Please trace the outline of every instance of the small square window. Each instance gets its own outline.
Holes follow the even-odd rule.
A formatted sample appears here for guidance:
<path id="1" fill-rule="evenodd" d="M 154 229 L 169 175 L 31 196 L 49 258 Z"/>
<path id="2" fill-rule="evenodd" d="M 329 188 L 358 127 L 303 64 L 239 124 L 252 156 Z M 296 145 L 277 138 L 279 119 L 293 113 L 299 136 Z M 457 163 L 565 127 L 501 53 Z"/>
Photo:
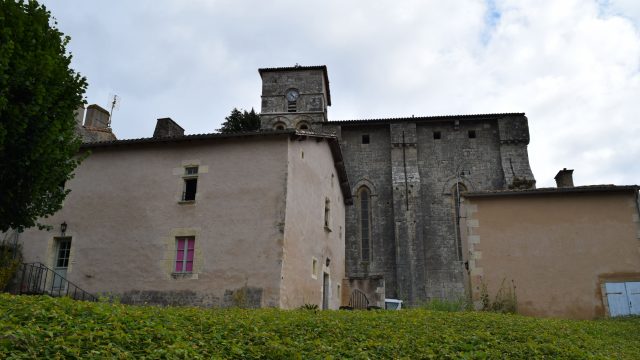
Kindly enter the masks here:
<path id="1" fill-rule="evenodd" d="M 174 272 L 179 273 L 189 273 L 193 271 L 194 254 L 195 244 L 195 237 L 176 237 L 176 256 Z"/>
<path id="2" fill-rule="evenodd" d="M 198 173 L 198 166 L 190 166 L 185 168 L 185 175 L 197 175 Z"/>
<path id="3" fill-rule="evenodd" d="M 441 139 L 441 132 L 439 131 L 434 131 L 433 134 L 433 138 L 437 140 Z"/>
<path id="4" fill-rule="evenodd" d="M 476 131 L 474 130 L 469 130 L 468 133 L 468 138 L 476 138 Z"/>
<path id="5" fill-rule="evenodd" d="M 370 136 L 367 134 L 363 134 L 362 137 L 362 144 L 369 144 L 370 142 Z"/>

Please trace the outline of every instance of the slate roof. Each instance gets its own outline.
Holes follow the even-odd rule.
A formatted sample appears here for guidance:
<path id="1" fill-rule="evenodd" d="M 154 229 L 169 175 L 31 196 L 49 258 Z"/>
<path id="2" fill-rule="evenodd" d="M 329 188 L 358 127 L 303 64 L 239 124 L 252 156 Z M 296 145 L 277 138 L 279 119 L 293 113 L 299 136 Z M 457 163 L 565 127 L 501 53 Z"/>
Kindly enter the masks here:
<path id="1" fill-rule="evenodd" d="M 419 116 L 388 118 L 359 119 L 347 120 L 334 120 L 326 122 L 329 124 L 334 124 L 343 126 L 347 125 L 376 124 L 383 124 L 412 121 L 413 122 L 432 122 L 456 120 L 466 121 L 469 120 L 491 120 L 511 116 L 525 116 L 525 113 L 494 113 L 492 114 L 478 114 L 456 115 Z"/>
<path id="2" fill-rule="evenodd" d="M 585 193 L 608 192 L 636 192 L 640 189 L 640 185 L 594 185 L 584 186 L 564 187 L 560 188 L 554 187 L 547 188 L 527 189 L 497 190 L 481 191 L 461 193 L 461 196 L 472 198 L 485 197 L 510 196 L 524 196 L 531 195 L 554 194 Z"/>

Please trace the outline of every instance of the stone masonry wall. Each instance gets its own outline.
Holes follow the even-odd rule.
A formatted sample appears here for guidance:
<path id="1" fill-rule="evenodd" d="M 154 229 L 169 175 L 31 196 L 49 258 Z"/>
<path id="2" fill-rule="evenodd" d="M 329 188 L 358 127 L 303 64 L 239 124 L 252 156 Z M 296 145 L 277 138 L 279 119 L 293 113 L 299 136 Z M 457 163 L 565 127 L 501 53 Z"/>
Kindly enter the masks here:
<path id="1" fill-rule="evenodd" d="M 376 274 L 384 274 L 387 296 L 397 296 L 396 289 L 396 248 L 394 231 L 393 208 L 393 201 L 391 181 L 391 150 L 390 133 L 388 125 L 363 127 L 346 127 L 337 132 L 342 137 L 340 141 L 347 172 L 354 198 L 354 205 L 347 207 L 345 224 L 346 228 L 346 266 L 349 276 L 361 277 Z M 360 219 L 360 199 L 357 191 L 364 185 L 371 191 L 371 231 L 372 235 L 371 244 L 371 255 L 368 261 L 361 256 Z M 362 134 L 369 135 L 370 144 L 362 144 Z M 325 127 L 325 131 L 336 131 L 330 127 Z"/>
<path id="2" fill-rule="evenodd" d="M 368 124 L 344 123 L 324 123 L 321 130 L 337 134 L 340 138 L 344 158 L 354 197 L 354 205 L 347 208 L 346 223 L 346 268 L 348 277 L 384 275 L 387 298 L 400 298 L 414 305 L 436 298 L 454 300 L 465 295 L 465 260 L 456 217 L 454 190 L 458 181 L 462 190 L 506 189 L 515 177 L 533 180 L 527 154 L 528 134 L 527 119 L 523 116 L 511 116 L 503 119 L 491 118 L 466 119 L 462 121 L 410 121 Z M 371 257 L 369 261 L 361 257 L 360 211 L 358 191 L 362 185 L 371 189 Z M 367 134 L 370 143 L 363 145 L 363 137 Z"/>

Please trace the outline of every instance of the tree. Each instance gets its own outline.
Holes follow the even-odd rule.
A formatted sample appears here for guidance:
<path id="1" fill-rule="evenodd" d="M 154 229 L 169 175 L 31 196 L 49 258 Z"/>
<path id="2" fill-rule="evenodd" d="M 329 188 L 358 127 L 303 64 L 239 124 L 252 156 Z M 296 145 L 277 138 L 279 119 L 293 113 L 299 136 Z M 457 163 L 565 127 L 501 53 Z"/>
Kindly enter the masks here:
<path id="1" fill-rule="evenodd" d="M 70 39 L 56 28 L 57 24 L 47 9 L 35 1 L 0 0 L 0 231 L 6 231 L 11 228 L 19 230 L 36 225 L 38 218 L 51 215 L 61 208 L 62 202 L 69 191 L 64 189 L 64 183 L 72 177 L 72 173 L 79 163 L 78 153 L 80 141 L 75 132 L 74 112 L 83 101 L 83 95 L 87 85 L 86 79 L 70 68 L 71 55 L 65 51 Z"/>
<path id="2" fill-rule="evenodd" d="M 228 133 L 243 132 L 256 131 L 260 129 L 260 116 L 255 112 L 253 107 L 249 113 L 245 110 L 241 111 L 235 108 L 231 112 L 231 114 L 225 118 L 225 121 L 220 129 L 217 130 L 223 133 Z"/>

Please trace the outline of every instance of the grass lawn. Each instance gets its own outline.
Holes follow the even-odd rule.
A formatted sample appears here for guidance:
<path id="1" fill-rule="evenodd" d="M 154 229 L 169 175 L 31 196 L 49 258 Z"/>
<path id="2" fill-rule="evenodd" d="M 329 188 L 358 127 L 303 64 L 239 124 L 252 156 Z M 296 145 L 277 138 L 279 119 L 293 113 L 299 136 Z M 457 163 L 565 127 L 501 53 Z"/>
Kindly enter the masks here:
<path id="1" fill-rule="evenodd" d="M 422 310 L 384 311 L 342 311 L 213 309 L 140 306 L 84 302 L 41 296 L 13 296 L 0 293 L 0 359 L 37 358 L 190 358 L 274 358 L 330 359 L 353 358 L 459 358 L 468 359 L 503 358 L 640 359 L 640 318 L 588 321 L 556 320 L 478 312 L 445 312 Z"/>

